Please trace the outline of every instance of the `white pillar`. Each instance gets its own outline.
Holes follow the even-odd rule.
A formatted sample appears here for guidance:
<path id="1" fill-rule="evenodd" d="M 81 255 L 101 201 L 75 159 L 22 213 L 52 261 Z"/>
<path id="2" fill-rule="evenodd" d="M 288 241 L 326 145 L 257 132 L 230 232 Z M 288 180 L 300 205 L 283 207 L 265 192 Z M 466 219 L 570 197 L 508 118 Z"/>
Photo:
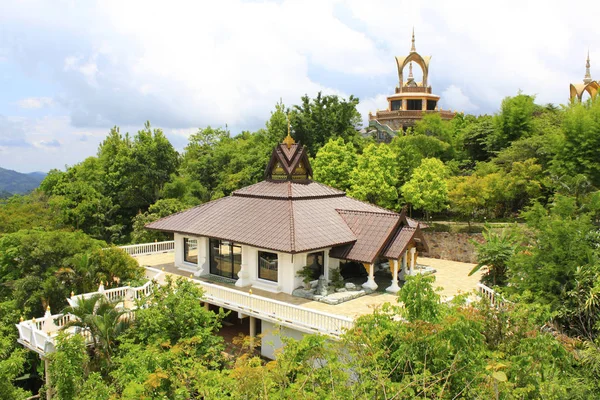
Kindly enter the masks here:
<path id="1" fill-rule="evenodd" d="M 414 247 L 410 249 L 410 275 L 414 275 L 415 273 L 415 271 L 414 271 L 416 263 L 415 262 L 415 258 L 416 248 Z"/>
<path id="2" fill-rule="evenodd" d="M 392 280 L 392 285 L 387 288 L 386 287 L 386 292 L 393 293 L 393 294 L 397 293 L 400 289 L 399 285 L 398 284 L 398 260 L 391 260 L 389 261 L 393 263 Z"/>
<path id="3" fill-rule="evenodd" d="M 404 280 L 405 280 L 405 276 L 407 273 L 407 252 L 409 251 L 405 251 L 402 255 L 401 266 L 399 275 L 399 279 Z"/>
<path id="4" fill-rule="evenodd" d="M 253 338 L 256 336 L 256 318 L 251 316 L 249 318 L 249 335 L 252 339 Z"/>
<path id="5" fill-rule="evenodd" d="M 242 246 L 241 253 L 241 265 L 240 270 L 238 273 L 238 278 L 234 286 L 241 287 L 245 287 L 251 285 L 250 279 L 250 275 L 248 271 L 249 267 L 248 266 L 248 246 Z"/>
<path id="6" fill-rule="evenodd" d="M 378 286 L 375 282 L 374 277 L 374 264 L 370 262 L 369 267 L 369 272 L 368 281 L 363 284 L 363 288 L 368 289 L 374 291 L 378 288 Z"/>

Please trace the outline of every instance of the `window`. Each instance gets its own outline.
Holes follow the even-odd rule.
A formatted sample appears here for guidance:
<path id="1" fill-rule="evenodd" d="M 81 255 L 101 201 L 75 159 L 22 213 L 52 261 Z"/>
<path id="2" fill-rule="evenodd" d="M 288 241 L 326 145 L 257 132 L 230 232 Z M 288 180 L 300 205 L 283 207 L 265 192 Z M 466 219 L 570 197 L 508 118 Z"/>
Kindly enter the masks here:
<path id="1" fill-rule="evenodd" d="M 313 280 L 317 280 L 322 275 L 324 275 L 324 252 L 316 252 L 308 254 L 307 259 L 307 265 L 313 272 Z"/>
<path id="2" fill-rule="evenodd" d="M 241 268 L 241 246 L 233 243 L 229 241 L 225 241 L 216 239 L 210 239 L 210 274 L 236 279 L 237 275 Z"/>
<path id="3" fill-rule="evenodd" d="M 393 111 L 397 110 L 401 110 L 402 106 L 402 100 L 395 100 L 391 101 L 391 110 Z"/>
<path id="4" fill-rule="evenodd" d="M 433 100 L 427 100 L 427 110 L 435 110 L 437 101 Z"/>
<path id="5" fill-rule="evenodd" d="M 410 99 L 408 100 L 407 101 L 407 109 L 410 110 L 422 110 L 422 100 L 420 99 L 416 100 L 414 99 Z"/>
<path id="6" fill-rule="evenodd" d="M 198 249 L 197 240 L 195 239 L 184 238 L 184 260 L 185 262 L 197 264 L 198 262 Z"/>
<path id="7" fill-rule="evenodd" d="M 258 251 L 258 278 L 276 282 L 278 281 L 278 258 L 277 254 L 268 252 Z"/>

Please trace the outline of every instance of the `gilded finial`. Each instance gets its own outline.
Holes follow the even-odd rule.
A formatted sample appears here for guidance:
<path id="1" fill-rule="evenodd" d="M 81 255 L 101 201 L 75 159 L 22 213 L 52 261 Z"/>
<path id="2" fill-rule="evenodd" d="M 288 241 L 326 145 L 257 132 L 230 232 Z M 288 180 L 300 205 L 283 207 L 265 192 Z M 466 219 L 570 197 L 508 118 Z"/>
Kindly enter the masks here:
<path id="1" fill-rule="evenodd" d="M 49 304 L 46 309 L 46 311 L 50 312 L 51 311 L 50 306 Z"/>
<path id="2" fill-rule="evenodd" d="M 71 291 L 71 297 L 74 297 L 75 295 L 74 291 Z"/>
<path id="3" fill-rule="evenodd" d="M 287 144 L 286 145 L 289 150 L 294 143 L 295 145 L 295 142 L 293 138 L 291 136 L 291 127 L 290 122 L 289 115 L 287 115 L 288 129 L 288 133 L 286 137 L 283 141 L 283 144 Z"/>
<path id="4" fill-rule="evenodd" d="M 23 322 L 24 321 L 24 317 L 22 316 L 20 316 L 20 322 Z"/>
<path id="5" fill-rule="evenodd" d="M 411 52 L 416 52 L 415 41 L 414 27 L 413 26 L 412 33 L 412 41 Z"/>
<path id="6" fill-rule="evenodd" d="M 586 72 L 583 81 L 586 84 L 591 82 L 592 80 L 590 70 L 590 64 L 589 51 L 589 47 L 588 50 L 586 62 Z"/>
<path id="7" fill-rule="evenodd" d="M 248 291 L 249 295 L 252 295 L 252 289 L 248 289 L 250 290 Z"/>

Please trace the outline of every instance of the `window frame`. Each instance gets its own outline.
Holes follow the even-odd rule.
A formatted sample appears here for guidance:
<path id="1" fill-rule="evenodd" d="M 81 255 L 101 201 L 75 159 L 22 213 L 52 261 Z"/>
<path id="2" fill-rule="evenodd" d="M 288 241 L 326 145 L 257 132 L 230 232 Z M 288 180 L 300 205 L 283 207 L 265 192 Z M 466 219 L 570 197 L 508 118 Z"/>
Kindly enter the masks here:
<path id="1" fill-rule="evenodd" d="M 189 242 L 191 241 L 195 241 L 196 243 L 196 250 L 198 250 L 198 239 L 196 239 L 188 237 L 184 237 L 183 240 L 183 259 L 184 263 L 192 264 L 193 265 L 197 265 L 198 263 L 198 254 L 196 254 L 196 261 L 190 261 L 189 256 L 189 246 L 190 248 Z"/>
<path id="2" fill-rule="evenodd" d="M 242 258 L 242 246 L 232 241 L 213 238 L 209 238 L 209 273 L 212 275 L 223 277 L 231 279 L 236 279 L 237 274 L 241 268 Z M 216 263 L 217 257 L 220 259 L 219 262 L 223 263 L 221 270 L 229 273 L 227 274 L 219 274 L 217 267 L 218 263 Z M 227 259 L 225 259 L 221 253 L 221 250 L 225 245 L 228 249 Z M 239 266 L 236 262 L 236 257 L 239 253 Z M 215 243 L 218 249 L 218 254 L 215 254 Z M 239 249 L 238 253 L 234 252 L 234 249 Z"/>
<path id="3" fill-rule="evenodd" d="M 278 283 L 278 278 L 279 266 L 278 264 L 279 254 L 274 252 L 266 251 L 259 250 L 257 254 L 257 269 L 258 269 L 257 273 L 258 279 L 272 283 Z M 272 279 L 265 277 L 261 276 L 261 270 L 262 272 L 261 263 L 261 254 L 268 254 L 273 255 L 275 256 L 276 264 L 275 273 L 276 271 L 276 279 Z M 270 264 L 273 261 L 269 261 Z"/>

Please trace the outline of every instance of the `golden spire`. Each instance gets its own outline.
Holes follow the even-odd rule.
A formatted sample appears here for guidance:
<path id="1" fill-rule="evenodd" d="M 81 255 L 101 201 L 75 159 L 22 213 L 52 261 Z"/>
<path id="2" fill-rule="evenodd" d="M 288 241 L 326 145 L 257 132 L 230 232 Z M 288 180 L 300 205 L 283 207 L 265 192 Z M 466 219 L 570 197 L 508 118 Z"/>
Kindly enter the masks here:
<path id="1" fill-rule="evenodd" d="M 592 80 L 590 71 L 590 67 L 589 48 L 588 51 L 586 63 L 586 72 L 583 81 L 586 84 L 591 82 Z"/>
<path id="2" fill-rule="evenodd" d="M 409 74 L 408 79 L 410 80 L 414 79 L 413 77 L 412 64 L 412 60 L 409 64 Z"/>
<path id="3" fill-rule="evenodd" d="M 286 145 L 289 150 L 294 143 L 295 145 L 295 142 L 293 138 L 291 136 L 291 127 L 289 117 L 289 115 L 287 115 L 288 129 L 288 133 L 286 137 L 283 141 L 283 144 L 287 144 Z"/>
<path id="4" fill-rule="evenodd" d="M 412 40 L 411 53 L 414 52 L 416 52 L 415 41 L 414 27 L 413 26 L 412 35 Z"/>

